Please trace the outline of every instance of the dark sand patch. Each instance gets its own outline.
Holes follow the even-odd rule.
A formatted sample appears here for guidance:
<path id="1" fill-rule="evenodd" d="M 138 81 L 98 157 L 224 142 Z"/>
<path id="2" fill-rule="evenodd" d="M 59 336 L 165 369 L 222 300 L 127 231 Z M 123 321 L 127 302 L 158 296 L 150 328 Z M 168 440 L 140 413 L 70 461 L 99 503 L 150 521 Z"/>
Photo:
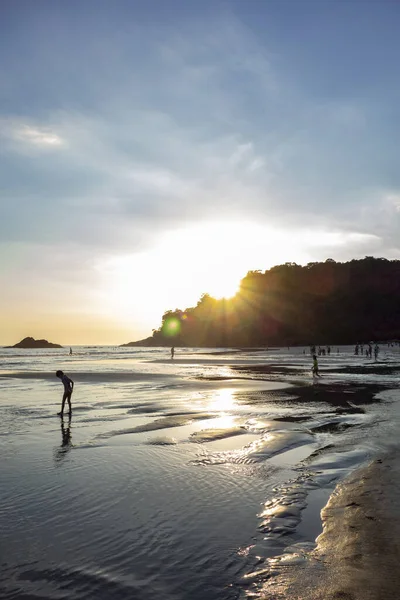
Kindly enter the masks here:
<path id="1" fill-rule="evenodd" d="M 201 420 L 215 418 L 215 415 L 207 413 L 198 413 L 189 417 L 185 415 L 179 415 L 172 417 L 164 417 L 148 423 L 134 427 L 117 430 L 100 434 L 96 437 L 107 438 L 121 435 L 154 431 L 167 428 L 172 428 L 190 424 L 195 420 Z"/>
<path id="2" fill-rule="evenodd" d="M 204 414 L 210 415 L 207 418 L 215 417 L 216 415 L 215 414 L 207 413 L 199 413 L 199 411 L 188 409 L 190 410 L 169 411 L 165 412 L 165 417 L 177 417 L 175 416 L 182 417 L 186 417 L 191 419 L 197 417 L 195 416 L 200 415 L 200 418 L 203 418 Z M 217 411 L 218 414 L 221 411 Z"/>
<path id="3" fill-rule="evenodd" d="M 299 371 L 303 371 L 305 370 L 304 366 L 293 363 L 285 363 L 285 365 L 268 364 L 266 365 L 232 365 L 231 369 L 243 372 L 247 372 L 259 375 L 263 375 L 280 374 L 285 375 L 290 374 L 294 374 L 298 375 Z"/>
<path id="4" fill-rule="evenodd" d="M 195 377 L 196 380 L 203 381 L 227 381 L 245 380 L 250 381 L 254 380 L 250 377 L 238 376 L 223 376 L 217 375 L 213 376 L 209 375 L 202 375 Z"/>
<path id="5" fill-rule="evenodd" d="M 302 416 L 296 416 L 286 415 L 288 416 L 280 417 L 274 417 L 273 421 L 284 422 L 302 422 L 307 421 L 310 419 L 310 415 Z"/>
<path id="6" fill-rule="evenodd" d="M 325 368 L 324 366 L 323 372 L 336 372 L 339 370 L 344 373 L 350 374 L 383 375 L 391 375 L 400 371 L 399 365 L 389 365 L 386 363 L 381 363 L 377 362 L 372 364 L 364 365 L 355 365 L 343 366 L 335 368 Z"/>
<path id="7" fill-rule="evenodd" d="M 376 384 L 360 384 L 346 383 L 344 384 L 320 384 L 304 386 L 300 386 L 290 389 L 290 395 L 295 396 L 297 401 L 314 402 L 326 402 L 333 406 L 341 408 L 345 408 L 350 411 L 355 407 L 351 405 L 363 405 L 378 402 L 380 401 L 374 398 L 377 394 L 388 386 Z M 279 394 L 288 396 L 288 391 L 282 390 Z"/>
<path id="8" fill-rule="evenodd" d="M 230 428 L 208 429 L 192 433 L 189 440 L 201 443 L 214 441 L 234 436 L 241 435 L 247 433 L 247 430 L 243 427 L 232 427 Z"/>
<path id="9" fill-rule="evenodd" d="M 133 407 L 128 409 L 127 412 L 129 414 L 145 414 L 158 413 L 162 412 L 164 407 L 160 405 L 154 404 L 150 404 L 142 403 L 144 404 L 139 404 Z"/>
<path id="10" fill-rule="evenodd" d="M 342 383 L 319 383 L 293 386 L 289 388 L 285 388 L 274 390 L 272 394 L 269 392 L 258 391 L 257 395 L 247 394 L 248 401 L 259 400 L 263 397 L 270 400 L 292 400 L 299 403 L 305 402 L 310 403 L 318 402 L 321 403 L 327 403 L 339 410 L 351 413 L 362 412 L 362 409 L 358 406 L 381 402 L 376 396 L 380 392 L 394 386 L 384 384 Z M 245 399 L 244 395 L 238 394 L 238 400 Z"/>
<path id="11" fill-rule="evenodd" d="M 162 446 L 176 445 L 178 441 L 174 438 L 167 436 L 159 436 L 154 438 L 150 439 L 145 442 L 149 445 Z"/>
<path id="12" fill-rule="evenodd" d="M 310 427 L 310 430 L 315 433 L 334 433 L 342 431 L 349 428 L 359 426 L 358 424 L 354 423 L 350 423 L 339 421 L 333 421 Z"/>

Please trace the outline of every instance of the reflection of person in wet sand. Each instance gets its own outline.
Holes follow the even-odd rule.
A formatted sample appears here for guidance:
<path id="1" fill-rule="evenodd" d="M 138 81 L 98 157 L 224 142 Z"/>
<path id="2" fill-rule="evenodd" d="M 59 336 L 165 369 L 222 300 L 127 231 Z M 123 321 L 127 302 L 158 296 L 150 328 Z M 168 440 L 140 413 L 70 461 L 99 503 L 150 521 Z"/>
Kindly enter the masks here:
<path id="1" fill-rule="evenodd" d="M 72 415 L 71 397 L 73 390 L 74 386 L 74 382 L 66 375 L 60 370 L 56 371 L 56 375 L 62 382 L 64 386 L 64 394 L 63 394 L 61 410 L 58 414 L 59 416 L 63 416 L 65 402 L 68 401 L 69 409 L 69 414 Z"/>
<path id="2" fill-rule="evenodd" d="M 69 415 L 67 425 L 65 425 L 64 418 L 61 418 L 61 431 L 62 437 L 61 446 L 57 450 L 55 456 L 56 460 L 60 460 L 68 453 L 72 446 L 71 437 L 71 415 Z"/>
<path id="3" fill-rule="evenodd" d="M 320 377 L 319 371 L 318 362 L 316 354 L 314 354 L 313 357 L 313 362 L 312 371 L 313 377 Z"/>
<path id="4" fill-rule="evenodd" d="M 61 419 L 61 423 L 62 441 L 61 447 L 71 446 L 71 437 L 70 428 L 71 422 L 71 418 L 69 415 L 68 424 L 66 428 L 64 424 L 64 419 Z"/>
<path id="5" fill-rule="evenodd" d="M 171 359 L 174 359 L 175 348 L 173 346 L 171 349 Z"/>

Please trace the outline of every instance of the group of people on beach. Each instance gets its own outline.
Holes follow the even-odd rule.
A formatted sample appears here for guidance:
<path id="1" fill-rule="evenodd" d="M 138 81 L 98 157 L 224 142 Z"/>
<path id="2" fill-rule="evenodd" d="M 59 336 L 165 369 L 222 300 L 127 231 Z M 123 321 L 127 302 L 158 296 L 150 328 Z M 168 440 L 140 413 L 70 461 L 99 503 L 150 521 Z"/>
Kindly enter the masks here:
<path id="1" fill-rule="evenodd" d="M 316 351 L 316 346 L 310 346 L 310 351 L 313 360 L 313 364 L 311 370 L 314 377 L 320 377 L 318 362 Z M 373 349 L 372 342 L 371 342 L 366 345 L 365 352 L 366 357 L 372 358 L 372 352 L 374 352 L 375 361 L 379 360 L 378 359 L 380 349 L 378 344 L 376 342 Z M 364 344 L 357 343 L 354 350 L 354 355 L 358 356 L 359 354 L 364 355 Z M 330 345 L 329 347 L 328 345 L 326 350 L 320 346 L 318 348 L 318 356 L 327 354 L 330 355 L 331 351 Z M 337 353 L 339 353 L 339 348 L 337 348 Z M 391 345 L 393 346 L 393 342 Z"/>
<path id="2" fill-rule="evenodd" d="M 354 353 L 357 357 L 359 354 L 364 355 L 364 344 L 359 344 L 357 343 L 355 347 Z M 372 342 L 371 342 L 366 345 L 365 352 L 365 356 L 371 358 L 372 358 Z M 380 349 L 377 343 L 375 343 L 374 350 L 374 355 L 375 361 L 377 361 Z"/>
<path id="3" fill-rule="evenodd" d="M 64 391 L 62 399 L 61 411 L 57 413 L 59 416 L 63 416 L 64 412 L 65 403 L 68 402 L 69 408 L 69 414 L 71 417 L 72 411 L 71 398 L 74 387 L 74 383 L 63 371 L 58 370 L 55 375 L 60 379 L 64 386 Z M 312 356 L 313 362 L 311 370 L 313 377 L 320 377 L 317 355 L 316 350 L 316 346 L 312 345 L 310 348 L 310 352 Z M 318 355 L 330 355 L 331 351 L 331 347 L 327 345 L 327 349 L 322 349 L 320 345 L 318 348 Z M 364 354 L 364 344 L 356 344 L 354 353 L 355 355 Z M 365 356 L 372 358 L 372 343 L 369 343 L 365 350 Z M 374 349 L 375 360 L 377 360 L 379 352 L 379 347 L 376 342 Z M 171 360 L 174 359 L 175 347 L 171 347 Z M 69 353 L 72 354 L 71 348 Z M 336 351 L 339 352 L 339 347 Z"/>

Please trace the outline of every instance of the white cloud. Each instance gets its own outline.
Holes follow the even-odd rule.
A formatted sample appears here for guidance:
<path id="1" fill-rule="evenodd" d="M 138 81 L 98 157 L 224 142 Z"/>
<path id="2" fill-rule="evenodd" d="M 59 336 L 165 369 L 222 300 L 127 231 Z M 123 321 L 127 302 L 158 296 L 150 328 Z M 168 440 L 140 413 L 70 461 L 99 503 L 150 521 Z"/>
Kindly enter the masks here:
<path id="1" fill-rule="evenodd" d="M 56 87 L 47 73 L 47 96 L 40 86 L 37 99 L 44 101 L 39 115 L 10 115 L 0 120 L 2 148 L 0 222 L 0 238 L 27 244 L 19 249 L 4 246 L 5 265 L 19 252 L 25 260 L 2 275 L 3 303 L 11 306 L 33 295 L 44 310 L 85 304 L 89 311 L 99 307 L 114 288 L 106 284 L 103 298 L 94 261 L 102 264 L 128 256 L 133 260 L 121 274 L 121 283 L 132 285 L 132 293 L 122 296 L 130 307 L 132 297 L 138 302 L 138 277 L 142 277 L 141 306 L 149 308 L 147 281 L 150 272 L 155 286 L 150 296 L 159 303 L 145 327 L 155 326 L 164 309 L 181 303 L 189 275 L 196 281 L 200 276 L 191 269 L 191 253 L 199 246 L 198 260 L 207 278 L 213 269 L 217 280 L 225 264 L 235 267 L 238 279 L 249 269 L 264 268 L 280 261 L 343 260 L 375 253 L 394 257 L 398 251 L 400 199 L 395 179 L 386 187 L 384 179 L 388 160 L 369 131 L 375 116 L 359 102 L 345 97 L 327 101 L 313 97 L 278 71 L 261 40 L 230 16 L 223 15 L 208 23 L 197 21 L 182 28 L 161 27 L 155 34 L 140 25 L 102 38 L 92 56 L 85 36 L 84 47 L 95 61 L 85 60 L 82 69 L 74 51 L 62 53 L 76 65 L 74 87 L 63 76 Z M 204 239 L 195 238 L 192 227 L 216 222 L 241 224 L 226 234 L 223 245 L 232 250 L 225 256 L 217 249 L 222 228 L 208 228 Z M 169 300 L 160 298 L 159 288 L 173 292 L 176 270 L 181 274 L 179 294 Z M 56 73 L 60 72 L 59 58 L 53 55 L 49 58 Z M 202 248 L 208 249 L 208 260 L 201 255 Z M 139 256 L 148 253 L 148 263 Z M 187 265 L 179 272 L 179 261 Z M 69 49 L 70 35 L 64 40 Z M 22 284 L 16 289 L 16 276 Z M 151 252 L 160 243 L 159 252 Z"/>
<path id="2" fill-rule="evenodd" d="M 27 123 L 20 119 L 10 118 L 0 119 L 0 136 L 12 142 L 16 142 L 18 145 L 34 147 L 44 149 L 55 149 L 65 145 L 66 141 L 60 135 L 50 128 L 40 125 Z"/>
<path id="3" fill-rule="evenodd" d="M 395 212 L 400 213 L 400 193 L 389 193 L 385 198 L 386 202 L 390 208 L 392 208 Z"/>
<path id="4" fill-rule="evenodd" d="M 49 147 L 56 146 L 61 146 L 64 142 L 60 136 L 53 132 L 46 130 L 41 129 L 27 125 L 22 125 L 21 127 L 15 130 L 14 135 L 15 139 L 27 142 L 37 146 Z"/>

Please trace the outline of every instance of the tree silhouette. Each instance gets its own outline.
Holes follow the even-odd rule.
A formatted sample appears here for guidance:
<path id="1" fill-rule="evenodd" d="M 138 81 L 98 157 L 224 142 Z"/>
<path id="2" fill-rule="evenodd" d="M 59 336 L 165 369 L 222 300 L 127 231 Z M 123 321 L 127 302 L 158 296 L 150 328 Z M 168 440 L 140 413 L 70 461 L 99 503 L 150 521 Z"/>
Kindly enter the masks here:
<path id="1" fill-rule="evenodd" d="M 206 293 L 202 294 L 196 306 L 182 310 L 166 311 L 162 317 L 161 327 L 153 332 L 153 336 L 134 345 L 170 345 L 174 339 L 174 345 L 201 347 L 240 347 L 305 344 L 333 344 L 363 342 L 400 338 L 400 261 L 367 256 L 363 259 L 340 263 L 328 258 L 325 262 L 312 262 L 303 267 L 293 262 L 275 266 L 265 272 L 251 271 L 242 279 L 239 290 L 234 298 L 217 300 Z M 173 320 L 179 324 L 172 332 L 168 330 L 167 324 Z"/>

